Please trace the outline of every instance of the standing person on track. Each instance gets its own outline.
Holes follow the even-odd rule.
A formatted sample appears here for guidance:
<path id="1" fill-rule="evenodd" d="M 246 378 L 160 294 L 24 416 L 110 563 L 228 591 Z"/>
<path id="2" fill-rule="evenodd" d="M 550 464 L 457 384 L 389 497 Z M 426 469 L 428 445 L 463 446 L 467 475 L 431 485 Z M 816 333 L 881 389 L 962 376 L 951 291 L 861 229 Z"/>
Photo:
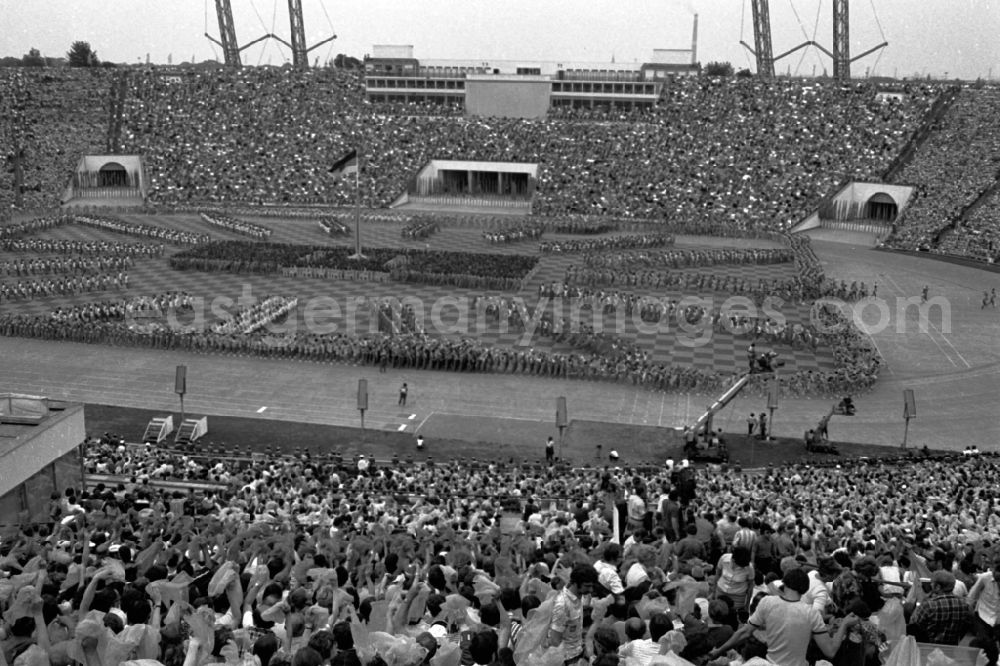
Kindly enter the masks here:
<path id="1" fill-rule="evenodd" d="M 399 394 L 398 405 L 401 406 L 406 406 L 408 392 L 408 388 L 407 383 L 404 382 L 400 388 Z"/>

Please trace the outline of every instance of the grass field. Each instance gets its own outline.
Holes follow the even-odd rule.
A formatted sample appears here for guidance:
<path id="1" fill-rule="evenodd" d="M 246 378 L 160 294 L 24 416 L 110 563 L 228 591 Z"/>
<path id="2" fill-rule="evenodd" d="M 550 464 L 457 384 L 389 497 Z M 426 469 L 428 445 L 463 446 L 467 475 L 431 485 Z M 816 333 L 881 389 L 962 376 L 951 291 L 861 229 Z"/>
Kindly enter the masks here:
<path id="1" fill-rule="evenodd" d="M 567 267 L 582 262 L 583 254 L 539 254 L 538 242 L 495 244 L 484 241 L 481 229 L 445 227 L 424 242 L 400 238 L 402 223 L 384 223 L 365 227 L 362 242 L 367 247 L 424 249 L 507 255 L 540 255 L 539 264 L 521 291 L 509 292 L 407 283 L 356 282 L 316 278 L 172 270 L 167 259 L 182 248 L 168 245 L 165 258 L 141 259 L 129 270 L 129 292 L 115 290 L 7 301 L 2 304 L 12 312 L 38 315 L 95 302 L 181 291 L 202 300 L 196 314 L 176 316 L 178 324 L 203 326 L 216 322 L 216 310 L 231 311 L 241 297 L 281 296 L 298 298 L 299 306 L 285 323 L 272 329 L 277 333 L 312 330 L 310 324 L 363 335 L 379 330 L 370 310 L 370 302 L 393 298 L 403 299 L 414 310 L 418 326 L 433 336 L 475 338 L 494 347 L 526 347 L 563 353 L 573 352 L 573 347 L 539 334 L 528 335 L 476 317 L 471 301 L 486 296 L 503 296 L 551 312 L 556 320 L 577 316 L 580 322 L 634 343 L 657 361 L 725 373 L 742 364 L 749 337 L 725 331 L 714 333 L 712 346 L 691 346 L 677 321 L 666 318 L 653 328 L 633 316 L 626 316 L 622 307 L 614 315 L 556 299 L 539 304 L 538 287 L 564 280 Z M 331 238 L 322 234 L 314 221 L 298 220 L 260 220 L 275 232 L 271 241 L 316 245 L 342 246 L 352 242 L 352 238 Z M 170 215 L 123 215 L 124 220 L 191 233 L 209 233 L 214 239 L 235 240 L 243 237 L 202 223 L 195 214 Z M 791 278 L 796 273 L 792 263 L 764 265 L 724 265 L 677 271 L 770 280 Z M 786 360 L 788 369 L 824 371 L 834 368 L 832 352 L 823 346 L 817 350 L 798 350 L 782 343 L 772 345 Z M 38 233 L 36 238 L 80 241 L 143 242 L 140 238 L 74 224 Z M 651 298 L 676 300 L 698 295 L 720 306 L 726 295 L 707 292 L 696 294 L 684 288 L 596 287 L 595 291 Z M 716 248 L 777 247 L 774 241 L 678 236 L 674 250 L 697 250 Z M 808 322 L 809 306 L 788 304 L 781 309 L 789 325 Z M 0 265 L 35 255 L 0 251 Z M 0 282 L 17 283 L 22 276 L 0 274 Z M 579 238 L 546 233 L 544 240 Z"/>

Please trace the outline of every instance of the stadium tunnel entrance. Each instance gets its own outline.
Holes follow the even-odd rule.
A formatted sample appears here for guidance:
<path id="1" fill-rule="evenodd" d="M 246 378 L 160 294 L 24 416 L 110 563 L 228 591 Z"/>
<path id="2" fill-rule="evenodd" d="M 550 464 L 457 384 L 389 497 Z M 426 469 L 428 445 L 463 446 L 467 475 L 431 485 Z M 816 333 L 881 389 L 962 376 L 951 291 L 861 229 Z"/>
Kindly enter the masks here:
<path id="1" fill-rule="evenodd" d="M 427 164 L 411 179 L 406 190 L 392 203 L 391 208 L 418 208 L 478 210 L 514 214 L 529 214 L 537 185 L 538 165 L 533 163 L 499 162 L 452 160 L 433 160 Z"/>
<path id="2" fill-rule="evenodd" d="M 116 162 L 108 162 L 99 168 L 98 187 L 125 187 L 130 185 L 127 172 L 124 166 Z"/>
<path id="3" fill-rule="evenodd" d="M 883 192 L 878 192 L 870 197 L 866 202 L 864 212 L 867 219 L 883 222 L 894 222 L 898 214 L 898 206 L 892 196 Z"/>
<path id="4" fill-rule="evenodd" d="M 439 172 L 439 192 L 443 194 L 467 194 L 471 195 L 480 194 L 526 196 L 530 193 L 531 177 L 526 173 L 506 173 L 502 171 L 472 171 L 464 170 L 444 169 Z"/>

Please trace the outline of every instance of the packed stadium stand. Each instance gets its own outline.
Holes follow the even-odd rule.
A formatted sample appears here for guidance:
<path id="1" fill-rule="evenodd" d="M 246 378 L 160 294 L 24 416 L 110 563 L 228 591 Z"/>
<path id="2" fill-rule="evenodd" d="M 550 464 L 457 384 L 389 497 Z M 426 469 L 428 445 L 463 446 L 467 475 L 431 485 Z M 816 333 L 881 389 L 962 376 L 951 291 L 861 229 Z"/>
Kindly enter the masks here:
<path id="1" fill-rule="evenodd" d="M 874 87 L 859 85 L 846 92 L 837 84 L 679 79 L 664 87 L 664 98 L 654 112 L 631 123 L 609 118 L 594 123 L 568 120 L 514 121 L 381 113 L 364 101 L 357 79 L 332 70 L 297 74 L 280 70 L 246 70 L 236 73 L 166 77 L 156 72 L 133 75 L 126 106 L 121 150 L 148 156 L 153 201 L 169 204 L 190 200 L 351 204 L 353 192 L 325 175 L 331 161 L 351 147 L 361 146 L 368 183 L 364 190 L 365 205 L 384 207 L 404 190 L 406 182 L 429 159 L 539 162 L 542 166 L 536 211 L 543 214 L 586 213 L 645 218 L 671 218 L 784 228 L 804 215 L 843 177 L 872 177 L 884 169 L 909 136 L 934 96 L 932 87 L 913 86 L 902 103 L 876 101 Z"/>
<path id="2" fill-rule="evenodd" d="M 463 461 L 443 466 L 322 456 L 181 451 L 127 445 L 110 434 L 81 446 L 84 485 L 52 493 L 45 517 L 2 545 L 0 601 L 7 608 L 2 649 L 9 664 L 380 664 L 454 666 L 461 664 L 556 664 L 577 660 L 598 665 L 780 663 L 787 652 L 805 661 L 810 634 L 815 656 L 846 664 L 866 664 L 864 654 L 913 654 L 918 665 L 935 649 L 960 664 L 974 664 L 981 647 L 993 658 L 997 647 L 976 629 L 975 619 L 988 611 L 998 525 L 988 481 L 998 471 L 996 458 L 970 453 L 961 457 L 849 462 L 834 466 L 788 466 L 751 473 L 684 467 L 566 469 L 558 465 Z M 791 619 L 772 606 L 801 601 L 801 616 Z M 757 627 L 757 639 L 748 641 L 746 627 Z M 942 495 L 942 483 L 959 489 Z M 788 632 L 802 639 L 785 645 Z"/>
<path id="3" fill-rule="evenodd" d="M 28 208 L 51 207 L 58 204 L 74 167 L 83 155 L 104 153 L 107 146 L 112 76 L 106 69 L 83 70 L 67 68 L 1 68 L 0 73 L 0 107 L 6 115 L 0 123 L 0 154 L 5 157 L 4 177 L 0 183 L 0 208 L 8 212 L 15 200 L 12 183 L 8 170 L 13 168 L 11 161 L 16 144 L 24 150 L 24 206 Z"/>
<path id="4" fill-rule="evenodd" d="M 992 87 L 983 88 L 967 87 L 961 90 L 953 103 L 936 124 L 933 132 L 917 149 L 913 158 L 896 177 L 896 182 L 917 186 L 917 196 L 906 212 L 889 244 L 904 249 L 951 251 L 963 254 L 962 250 L 969 249 L 965 242 L 974 229 L 986 234 L 984 240 L 992 240 L 988 229 L 996 227 L 997 216 L 990 217 L 992 207 L 980 208 L 971 224 L 954 233 L 949 233 L 970 206 L 986 191 L 994 187 L 1000 172 L 1000 141 L 995 130 L 996 117 L 1000 109 L 1000 91 Z M 943 233 L 948 239 L 938 246 Z"/>
<path id="5" fill-rule="evenodd" d="M 5 477 L 5 499 L 32 516 L 0 520 L 0 666 L 82 665 L 439 666 L 616 666 L 834 663 L 975 664 L 980 648 L 996 664 L 1000 523 L 995 455 L 915 456 L 745 470 L 668 461 L 642 468 L 450 459 L 446 465 L 256 450 L 216 452 L 132 445 L 111 435 L 86 440 L 79 451 L 78 485 L 52 473 L 28 486 Z M 986 239 L 996 239 L 996 90 L 964 88 L 919 143 L 914 138 L 942 90 L 923 82 L 898 86 L 889 98 L 869 83 L 693 77 L 667 82 L 657 107 L 644 113 L 558 110 L 542 120 L 473 119 L 421 105 L 371 103 L 355 72 L 258 68 L 231 71 L 137 68 L 126 73 L 76 70 L 0 71 L 0 98 L 8 115 L 2 152 L 23 146 L 27 207 L 53 209 L 80 155 L 118 151 L 144 157 L 151 207 L 353 204 L 352 185 L 330 175 L 330 165 L 352 147 L 362 151 L 364 207 L 385 207 L 430 159 L 530 162 L 540 165 L 534 212 L 555 218 L 589 215 L 776 240 L 777 248 L 672 251 L 673 237 L 647 227 L 642 234 L 538 242 L 538 254 L 581 254 L 539 289 L 577 299 L 627 278 L 653 285 L 758 295 L 785 294 L 797 303 L 833 293 L 851 302 L 868 296 L 867 287 L 828 281 L 807 237 L 784 234 L 845 180 L 880 180 L 908 145 L 914 152 L 892 180 L 918 187 L 918 197 L 889 240 L 891 247 L 978 253 Z M 533 349 L 495 353 L 488 343 L 430 341 L 412 330 L 383 329 L 365 338 L 303 336 L 281 346 L 262 343 L 257 330 L 295 307 L 294 299 L 274 296 L 196 334 L 156 326 L 151 313 L 188 307 L 188 293 L 99 296 L 101 302 L 0 316 L 3 335 L 252 356 L 413 368 L 572 376 L 572 371 L 669 390 L 725 387 L 720 375 L 651 362 L 630 345 L 576 331 L 586 363 Z M 51 215 L 0 228 L 4 251 L 68 256 L 2 265 L 19 283 L 1 296 L 20 305 L 53 296 L 33 272 L 121 259 L 103 279 L 117 292 L 128 288 L 123 266 L 152 257 L 180 271 L 236 270 L 327 279 L 350 270 L 346 252 L 267 242 L 272 229 L 214 212 L 180 230 L 93 214 Z M 831 373 L 788 373 L 788 385 L 805 393 L 871 387 L 882 355 L 837 309 L 815 311 L 838 365 Z M 426 269 L 447 289 L 476 277 L 475 287 L 522 286 L 538 257 L 497 254 L 490 260 L 429 249 L 415 252 L 376 248 L 371 259 L 398 272 L 463 262 L 462 272 Z M 809 355 L 821 339 L 803 326 L 773 331 L 767 321 L 748 321 L 763 339 L 790 337 Z M 69 227 L 134 236 L 141 244 L 53 236 Z M 745 277 L 772 262 L 789 264 L 789 279 Z M 722 326 L 721 313 L 690 308 L 671 315 Z M 411 219 L 402 232 L 422 241 L 437 231 L 435 224 Z M 680 274 L 687 264 L 734 264 L 731 273 Z M 215 243 L 198 223 L 253 239 Z M 500 298 L 489 304 L 498 317 L 531 318 Z M 5 211 L 16 197 L 4 178 L 0 198 Z M 646 265 L 635 271 L 625 250 L 638 249 Z M 28 487 L 51 490 L 47 503 L 26 495 Z M 539 239 L 529 227 L 512 227 L 512 235 Z M 331 235 L 341 222 L 330 218 L 319 227 Z M 76 273 L 58 289 L 77 289 Z M 603 361 L 593 347 L 612 347 Z"/>
<path id="6" fill-rule="evenodd" d="M 436 105 L 371 103 L 358 73 L 331 69 L 298 72 L 268 67 L 237 71 L 158 69 L 112 72 L 105 70 L 37 70 L 17 68 L 0 73 L 2 96 L 13 119 L 2 136 L 8 156 L 17 142 L 24 150 L 25 206 L 55 205 L 79 156 L 113 151 L 143 155 L 151 183 L 150 200 L 155 205 L 207 202 L 352 204 L 352 189 L 327 176 L 328 165 L 348 148 L 361 146 L 365 169 L 364 206 L 383 207 L 400 195 L 416 172 L 431 159 L 535 162 L 541 165 L 534 213 L 554 215 L 570 213 L 733 224 L 743 228 L 787 229 L 808 214 L 838 185 L 851 179 L 877 181 L 911 138 L 942 89 L 931 84 L 909 83 L 885 97 L 875 85 L 814 80 L 775 80 L 678 77 L 662 87 L 660 101 L 652 111 L 553 110 L 545 120 L 471 119 Z M 887 246 L 993 258 L 994 211 L 989 195 L 997 178 L 995 132 L 989 131 L 999 93 L 992 87 L 964 86 L 902 169 L 896 169 L 891 181 L 917 187 L 917 195 L 900 220 Z M 8 178 L 0 186 L 4 210 L 14 201 Z"/>

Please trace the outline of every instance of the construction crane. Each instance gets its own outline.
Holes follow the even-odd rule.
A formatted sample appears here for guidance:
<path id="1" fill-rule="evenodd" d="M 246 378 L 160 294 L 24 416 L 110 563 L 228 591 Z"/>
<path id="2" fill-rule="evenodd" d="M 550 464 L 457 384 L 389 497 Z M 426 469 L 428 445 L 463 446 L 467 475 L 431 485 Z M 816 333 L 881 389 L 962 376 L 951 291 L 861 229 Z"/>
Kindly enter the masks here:
<path id="1" fill-rule="evenodd" d="M 833 77 L 842 80 L 850 79 L 850 64 L 888 46 L 881 24 L 876 13 L 875 20 L 882 36 L 882 42 L 852 58 L 850 54 L 850 31 L 849 27 L 850 7 L 850 0 L 833 0 L 833 51 L 828 50 L 813 39 L 807 39 L 802 43 L 778 55 L 773 55 L 771 37 L 768 0 L 751 0 L 752 7 L 755 48 L 751 48 L 744 40 L 739 41 L 756 59 L 758 75 L 765 78 L 771 78 L 775 76 L 774 63 L 793 53 L 809 46 L 813 46 L 833 60 Z"/>
<path id="2" fill-rule="evenodd" d="M 308 54 L 313 50 L 336 39 L 336 33 L 310 47 L 306 46 L 303 12 L 301 0 L 288 0 L 291 36 L 291 43 L 275 35 L 273 37 L 292 51 L 292 60 L 294 69 L 305 69 L 309 68 Z"/>
<path id="3" fill-rule="evenodd" d="M 230 0 L 215 0 L 216 11 L 219 25 L 220 39 L 216 39 L 208 33 L 206 28 L 205 37 L 222 48 L 224 56 L 224 62 L 227 67 L 238 69 L 242 66 L 240 54 L 246 48 L 274 36 L 268 33 L 242 46 L 238 45 L 234 24 Z"/>

